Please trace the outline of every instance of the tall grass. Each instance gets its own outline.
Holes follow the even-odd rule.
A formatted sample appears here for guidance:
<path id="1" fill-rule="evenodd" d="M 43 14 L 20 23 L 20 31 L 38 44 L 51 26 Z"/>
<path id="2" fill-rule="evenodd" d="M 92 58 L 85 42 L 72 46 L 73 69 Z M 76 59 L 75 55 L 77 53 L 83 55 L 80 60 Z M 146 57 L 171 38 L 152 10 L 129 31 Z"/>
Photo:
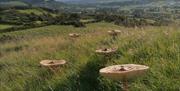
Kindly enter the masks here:
<path id="1" fill-rule="evenodd" d="M 0 30 L 9 28 L 13 27 L 13 25 L 0 24 Z"/>
<path id="2" fill-rule="evenodd" d="M 180 66 L 179 54 L 180 50 L 179 44 L 180 34 L 178 26 L 156 27 L 148 27 L 133 29 L 135 28 L 127 28 L 121 27 L 108 23 L 100 23 L 88 24 L 86 28 L 75 28 L 71 26 L 50 26 L 39 28 L 31 29 L 9 33 L 0 34 L 0 35 L 7 35 L 17 37 L 18 40 L 10 40 L 0 45 L 0 91 L 67 91 L 121 91 L 121 82 L 118 82 L 107 79 L 99 75 L 99 69 L 108 66 L 117 64 L 132 63 L 142 64 L 150 66 L 150 69 L 145 76 L 130 81 L 130 91 L 176 91 L 180 90 L 179 83 L 180 85 L 180 70 L 179 72 Z M 47 69 L 39 65 L 39 62 L 44 59 L 63 59 L 67 60 L 67 64 L 60 68 L 60 70 L 56 73 L 52 73 Z M 119 47 L 117 54 L 112 57 L 109 61 L 102 56 L 96 54 L 94 51 L 101 46 L 111 47 L 115 46 Z M 123 31 L 121 35 L 114 42 L 111 38 L 106 32 L 113 29 L 119 29 Z M 80 38 L 73 40 L 68 37 L 69 32 L 77 32 L 82 34 Z"/>

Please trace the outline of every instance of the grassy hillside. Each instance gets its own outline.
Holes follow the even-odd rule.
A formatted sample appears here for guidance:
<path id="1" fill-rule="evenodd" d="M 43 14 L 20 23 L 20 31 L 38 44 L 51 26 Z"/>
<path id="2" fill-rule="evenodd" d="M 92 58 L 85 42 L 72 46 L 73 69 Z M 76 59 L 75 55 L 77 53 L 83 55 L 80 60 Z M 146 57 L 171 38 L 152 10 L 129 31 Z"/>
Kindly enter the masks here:
<path id="1" fill-rule="evenodd" d="M 54 0 L 0 0 L 0 7 L 4 7 L 2 8 L 6 7 L 10 8 L 11 7 L 27 7 L 31 6 L 36 7 L 43 7 L 47 8 L 56 9 L 63 7 L 61 6 L 66 6 L 66 4 L 61 2 L 58 2 Z"/>
<path id="2" fill-rule="evenodd" d="M 0 12 L 0 32 L 17 31 L 17 30 L 30 28 L 43 26 L 52 24 L 56 19 L 56 17 L 59 15 L 56 13 L 52 13 L 54 12 L 49 9 L 43 8 L 31 8 L 23 7 L 25 8 L 20 7 L 22 8 L 8 9 L 2 9 Z"/>
<path id="3" fill-rule="evenodd" d="M 126 28 L 114 25 L 109 23 L 105 23 L 101 22 L 101 23 L 88 24 L 86 28 L 75 28 L 71 26 L 56 26 L 54 25 L 45 27 L 37 28 L 21 31 L 0 34 L 0 40 L 4 38 L 3 44 L 0 45 L 0 91 L 68 91 L 117 91 L 121 90 L 120 83 L 109 80 L 99 75 L 99 69 L 108 66 L 116 64 L 133 63 L 148 65 L 150 68 L 146 76 L 131 81 L 130 91 L 176 91 L 180 90 L 179 86 L 180 82 L 180 65 L 180 47 L 177 45 L 180 45 L 180 27 L 175 25 L 163 27 L 156 27 L 132 28 Z M 67 60 L 67 64 L 61 68 L 61 71 L 59 71 L 55 74 L 47 70 L 46 68 L 40 67 L 39 62 L 44 59 L 63 59 Z M 119 47 L 118 52 L 112 59 L 108 61 L 101 56 L 95 54 L 95 49 L 103 46 L 110 47 L 117 46 Z M 119 29 L 123 31 L 116 41 L 113 41 L 109 35 L 108 37 L 107 31 L 113 29 Z M 68 37 L 68 33 L 73 32 L 81 33 L 82 35 L 79 39 L 72 40 Z"/>
<path id="4" fill-rule="evenodd" d="M 2 29 L 6 29 L 12 27 L 12 25 L 2 24 L 0 24 L 0 31 Z"/>
<path id="5" fill-rule="evenodd" d="M 25 3 L 20 1 L 11 1 L 7 2 L 0 2 L 0 6 L 3 7 L 8 7 L 21 6 L 27 6 L 29 5 Z"/>
<path id="6" fill-rule="evenodd" d="M 27 9 L 23 10 L 16 10 L 21 13 L 29 14 L 33 13 L 37 15 L 41 15 L 45 13 L 45 14 L 49 13 L 47 11 L 40 9 Z"/>

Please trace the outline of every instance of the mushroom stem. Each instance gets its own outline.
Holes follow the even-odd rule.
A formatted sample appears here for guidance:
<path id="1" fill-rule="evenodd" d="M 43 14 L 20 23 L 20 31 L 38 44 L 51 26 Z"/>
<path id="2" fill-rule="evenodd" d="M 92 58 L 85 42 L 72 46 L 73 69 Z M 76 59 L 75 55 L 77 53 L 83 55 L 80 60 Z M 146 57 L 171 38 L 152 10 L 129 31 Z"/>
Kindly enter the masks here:
<path id="1" fill-rule="evenodd" d="M 112 35 L 113 38 L 111 39 L 116 40 L 117 35 Z"/>
<path id="2" fill-rule="evenodd" d="M 128 84 L 127 80 L 124 80 L 123 83 L 123 91 L 129 91 L 128 88 Z"/>
<path id="3" fill-rule="evenodd" d="M 57 72 L 57 67 L 55 66 L 51 66 L 53 67 L 49 67 L 50 70 L 55 73 Z"/>

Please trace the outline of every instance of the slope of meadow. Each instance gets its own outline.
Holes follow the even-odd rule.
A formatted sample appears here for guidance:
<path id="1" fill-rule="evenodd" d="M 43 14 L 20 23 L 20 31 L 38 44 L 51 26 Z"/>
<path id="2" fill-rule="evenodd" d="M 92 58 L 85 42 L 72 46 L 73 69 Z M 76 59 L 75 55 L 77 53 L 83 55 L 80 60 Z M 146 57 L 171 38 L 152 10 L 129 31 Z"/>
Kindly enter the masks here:
<path id="1" fill-rule="evenodd" d="M 16 0 L 12 1 L 6 2 L 1 1 L 3 2 L 0 1 L 1 8 L 2 7 L 8 7 L 21 6 L 27 6 L 29 5 L 25 3 L 20 1 L 14 1 Z"/>
<path id="2" fill-rule="evenodd" d="M 0 25 L 0 29 L 6 29 L 12 27 L 13 25 L 1 24 Z"/>
<path id="3" fill-rule="evenodd" d="M 18 12 L 28 14 L 35 13 L 33 14 L 42 15 L 44 13 L 49 13 L 41 9 L 27 9 L 25 10 L 17 10 Z"/>
<path id="4" fill-rule="evenodd" d="M 145 76 L 131 81 L 130 88 L 131 91 L 176 91 L 180 90 L 179 83 L 180 85 L 180 65 L 180 45 L 180 27 L 175 25 L 162 27 L 152 27 L 150 26 L 142 28 L 126 28 L 114 25 L 109 23 L 105 23 L 101 22 L 101 23 L 88 24 L 86 28 L 75 28 L 71 26 L 55 26 L 55 25 L 21 31 L 0 34 L 0 39 L 6 39 L 5 41 L 1 41 L 0 50 L 0 91 L 68 91 L 117 91 L 121 90 L 120 83 L 107 79 L 99 75 L 99 69 L 108 66 L 118 64 L 131 63 L 135 63 L 147 65 L 151 68 L 150 69 Z M 63 59 L 67 60 L 67 64 L 62 67 L 61 70 L 56 73 L 52 73 L 45 68 L 40 66 L 39 62 L 44 59 Z M 101 56 L 97 55 L 94 51 L 98 48 L 103 46 L 104 47 L 119 47 L 118 51 L 116 55 L 114 55 L 112 59 L 108 61 Z M 119 37 L 114 42 L 111 38 L 106 32 L 113 29 L 119 29 L 123 31 Z M 81 37 L 73 40 L 68 37 L 68 33 L 73 32 L 81 33 Z"/>

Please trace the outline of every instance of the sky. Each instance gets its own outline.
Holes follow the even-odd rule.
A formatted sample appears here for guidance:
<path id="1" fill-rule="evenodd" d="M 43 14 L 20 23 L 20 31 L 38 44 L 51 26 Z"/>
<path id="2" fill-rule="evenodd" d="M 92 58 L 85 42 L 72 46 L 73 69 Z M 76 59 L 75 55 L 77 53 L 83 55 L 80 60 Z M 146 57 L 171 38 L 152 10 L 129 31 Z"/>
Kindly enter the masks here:
<path id="1" fill-rule="evenodd" d="M 75 1 L 79 2 L 77 1 L 83 1 L 81 0 L 57 0 L 55 1 L 60 1 L 64 2 L 73 1 L 74 2 Z M 92 0 L 89 0 L 90 1 Z M 88 0 L 87 0 L 87 1 L 88 1 Z"/>
<path id="2" fill-rule="evenodd" d="M 76 0 L 55 0 L 58 1 L 78 1 Z"/>

